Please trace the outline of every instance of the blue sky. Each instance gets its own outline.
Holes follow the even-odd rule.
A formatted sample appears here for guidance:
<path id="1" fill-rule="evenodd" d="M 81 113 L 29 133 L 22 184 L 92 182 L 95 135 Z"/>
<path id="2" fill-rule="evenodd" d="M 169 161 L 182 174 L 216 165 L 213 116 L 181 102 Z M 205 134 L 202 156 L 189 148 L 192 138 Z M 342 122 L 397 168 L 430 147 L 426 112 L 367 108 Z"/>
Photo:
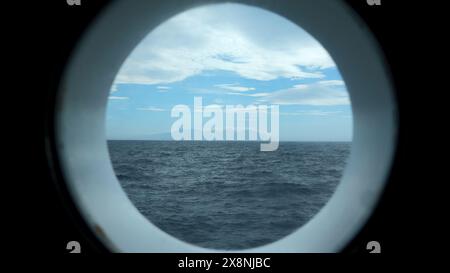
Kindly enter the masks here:
<path id="1" fill-rule="evenodd" d="M 204 105 L 214 104 L 225 105 L 275 104 L 280 106 L 280 141 L 352 141 L 352 118 L 351 107 L 346 87 L 334 62 L 324 48 L 311 36 L 298 26 L 279 16 L 262 9 L 235 4 L 222 4 L 205 6 L 187 11 L 170 19 L 148 34 L 125 61 L 116 77 L 108 100 L 106 129 L 107 139 L 158 139 L 160 135 L 170 133 L 171 126 L 176 119 L 171 117 L 170 110 L 177 104 L 193 105 L 194 96 L 202 96 Z"/>

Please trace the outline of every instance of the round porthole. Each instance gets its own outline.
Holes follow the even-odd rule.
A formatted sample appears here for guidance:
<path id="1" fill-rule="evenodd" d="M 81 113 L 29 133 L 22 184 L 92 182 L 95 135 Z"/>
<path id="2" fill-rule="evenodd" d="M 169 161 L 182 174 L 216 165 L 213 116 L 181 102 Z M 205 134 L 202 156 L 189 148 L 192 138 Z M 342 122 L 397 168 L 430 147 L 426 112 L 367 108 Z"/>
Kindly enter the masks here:
<path id="1" fill-rule="evenodd" d="M 105 113 L 111 85 L 122 64 L 129 54 L 146 35 L 166 20 L 182 12 L 209 2 L 203 1 L 181 3 L 174 1 L 155 3 L 144 1 L 117 1 L 107 8 L 91 27 L 78 45 L 66 69 L 59 93 L 56 118 L 58 154 L 65 180 L 76 205 L 92 230 L 110 250 L 120 252 L 201 252 L 216 251 L 184 242 L 162 231 L 145 218 L 130 201 L 118 181 L 110 162 L 105 133 Z M 273 12 L 300 26 L 314 36 L 328 51 L 338 66 L 346 85 L 352 102 L 353 118 L 353 134 L 352 151 L 340 183 L 330 200 L 310 221 L 291 234 L 271 243 L 253 248 L 238 250 L 245 252 L 337 252 L 348 243 L 367 220 L 381 193 L 388 173 L 395 145 L 396 125 L 396 113 L 389 76 L 381 53 L 369 31 L 342 2 L 320 0 L 312 3 L 307 1 L 286 1 L 282 3 L 252 2 L 254 6 Z M 332 13 L 333 16 L 318 16 Z"/>

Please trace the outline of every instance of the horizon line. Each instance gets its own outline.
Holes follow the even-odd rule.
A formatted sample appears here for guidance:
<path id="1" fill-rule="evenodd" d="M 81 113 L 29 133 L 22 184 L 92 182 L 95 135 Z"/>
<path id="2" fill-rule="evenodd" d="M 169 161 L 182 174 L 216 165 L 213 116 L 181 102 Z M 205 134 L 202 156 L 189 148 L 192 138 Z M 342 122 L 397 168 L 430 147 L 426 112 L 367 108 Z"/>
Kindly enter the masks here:
<path id="1" fill-rule="evenodd" d="M 193 140 L 182 140 L 152 139 L 105 139 L 108 141 L 158 141 L 185 142 L 266 142 L 268 141 L 256 140 Z M 281 140 L 278 142 L 351 142 L 354 140 Z"/>

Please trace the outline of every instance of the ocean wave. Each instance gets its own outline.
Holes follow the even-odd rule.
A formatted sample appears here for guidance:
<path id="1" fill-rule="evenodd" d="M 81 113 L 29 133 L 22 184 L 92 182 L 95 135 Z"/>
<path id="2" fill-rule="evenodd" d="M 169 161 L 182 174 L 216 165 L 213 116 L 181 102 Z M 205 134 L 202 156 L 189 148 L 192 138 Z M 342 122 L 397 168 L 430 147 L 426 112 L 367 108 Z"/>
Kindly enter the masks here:
<path id="1" fill-rule="evenodd" d="M 207 142 L 137 141 L 108 141 L 112 163 L 122 187 L 142 214 L 164 231 L 182 240 L 202 246 L 223 249 L 239 249 L 259 246 L 286 236 L 306 223 L 326 204 L 333 193 L 341 177 L 350 149 L 350 144 L 334 143 L 282 143 L 276 152 L 259 152 L 259 143 L 231 142 Z"/>

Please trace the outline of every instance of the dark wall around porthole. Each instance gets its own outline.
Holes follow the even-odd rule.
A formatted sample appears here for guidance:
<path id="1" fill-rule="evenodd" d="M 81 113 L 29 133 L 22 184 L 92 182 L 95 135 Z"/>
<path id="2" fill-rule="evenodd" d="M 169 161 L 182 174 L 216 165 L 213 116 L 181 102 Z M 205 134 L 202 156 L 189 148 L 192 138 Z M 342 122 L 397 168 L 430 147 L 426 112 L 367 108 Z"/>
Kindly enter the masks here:
<path id="1" fill-rule="evenodd" d="M 75 239 L 80 241 L 84 253 L 94 253 L 107 251 L 87 228 L 70 199 L 54 152 L 59 148 L 54 145 L 53 116 L 56 112 L 53 108 L 55 95 L 61 73 L 69 55 L 79 37 L 99 11 L 107 5 L 107 1 L 98 1 L 72 8 L 62 1 L 56 5 L 42 2 L 36 6 L 36 11 L 31 18 L 36 18 L 33 24 L 26 26 L 40 42 L 35 45 L 33 52 L 38 58 L 36 73 L 36 83 L 41 83 L 40 92 L 30 92 L 30 96 L 37 99 L 30 99 L 25 104 L 37 114 L 30 117 L 37 122 L 31 122 L 26 139 L 31 139 L 34 135 L 32 153 L 28 152 L 27 160 L 34 161 L 33 172 L 16 171 L 25 176 L 24 181 L 29 187 L 23 198 L 33 201 L 32 212 L 27 215 L 32 218 L 15 228 L 22 233 L 20 238 L 39 246 L 40 252 L 57 253 L 67 253 L 65 248 L 67 241 Z M 359 234 L 343 251 L 351 253 L 365 253 L 366 242 L 378 239 L 384 246 L 383 251 L 390 253 L 399 253 L 412 244 L 408 227 L 417 219 L 408 204 L 412 202 L 413 192 L 420 177 L 415 177 L 406 183 L 408 165 L 416 153 L 411 152 L 412 135 L 405 134 L 414 123 L 408 116 L 413 116 L 415 100 L 418 92 L 413 84 L 409 80 L 413 68 L 406 65 L 412 52 L 410 48 L 411 42 L 408 38 L 413 33 L 412 16 L 409 12 L 415 6 L 383 1 L 383 5 L 379 7 L 368 7 L 365 1 L 347 1 L 362 17 L 370 27 L 382 46 L 392 71 L 400 113 L 400 132 L 397 153 L 385 192 L 380 201 L 379 205 L 366 225 Z M 17 247 L 22 250 L 25 244 L 18 240 Z M 398 20 L 399 10 L 406 19 L 402 21 Z M 45 136 L 42 135 L 42 124 L 45 119 Z M 40 223 L 31 228 L 29 223 Z M 29 183 L 38 179 L 41 183 Z M 402 40 L 397 36 L 402 32 Z M 41 14 L 47 14 L 44 19 Z"/>

